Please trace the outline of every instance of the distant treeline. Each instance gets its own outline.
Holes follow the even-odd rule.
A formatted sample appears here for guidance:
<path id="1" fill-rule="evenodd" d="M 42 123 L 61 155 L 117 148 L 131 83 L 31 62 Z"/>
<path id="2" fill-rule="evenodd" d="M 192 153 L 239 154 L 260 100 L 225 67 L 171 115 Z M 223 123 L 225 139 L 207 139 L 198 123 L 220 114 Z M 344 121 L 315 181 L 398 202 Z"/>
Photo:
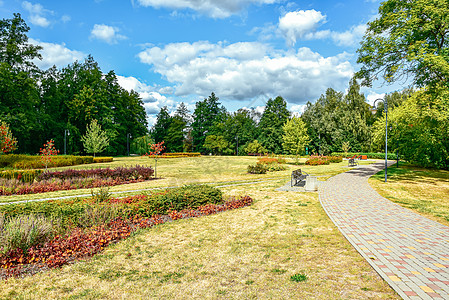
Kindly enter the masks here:
<path id="1" fill-rule="evenodd" d="M 67 142 L 67 153 L 74 154 L 83 154 L 83 147 L 80 137 L 85 134 L 87 125 L 95 118 L 108 135 L 110 142 L 105 154 L 114 155 L 126 154 L 127 148 L 127 135 L 136 137 L 145 135 L 147 131 L 147 125 L 146 116 L 142 101 L 136 92 L 128 92 L 118 85 L 116 74 L 112 71 L 104 75 L 97 64 L 90 55 L 83 63 L 76 62 L 59 71 L 55 66 L 45 71 L 39 69 L 31 60 L 40 57 L 39 51 L 41 47 L 29 44 L 26 34 L 29 29 L 19 14 L 14 14 L 14 19 L 4 19 L 0 21 L 0 119 L 8 123 L 13 135 L 18 141 L 18 148 L 15 153 L 23 153 L 36 154 L 47 140 L 53 139 L 58 149 L 63 152 L 65 137 Z"/>

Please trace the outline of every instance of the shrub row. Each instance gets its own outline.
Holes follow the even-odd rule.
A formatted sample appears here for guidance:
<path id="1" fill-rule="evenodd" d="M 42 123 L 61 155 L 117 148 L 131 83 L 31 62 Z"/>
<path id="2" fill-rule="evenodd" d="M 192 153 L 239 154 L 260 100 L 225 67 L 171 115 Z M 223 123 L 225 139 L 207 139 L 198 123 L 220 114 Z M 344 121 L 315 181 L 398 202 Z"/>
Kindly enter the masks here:
<path id="1" fill-rule="evenodd" d="M 86 224 L 85 213 L 89 208 L 104 209 L 103 206 L 113 206 L 116 211 L 116 215 L 127 218 L 139 215 L 143 217 L 149 217 L 155 214 L 166 214 L 171 210 L 181 210 L 187 208 L 195 208 L 208 203 L 219 204 L 223 202 L 221 190 L 207 185 L 190 185 L 164 191 L 122 198 L 110 198 L 108 194 L 106 197 L 95 197 L 84 199 L 79 198 L 75 199 L 65 199 L 53 200 L 42 202 L 32 202 L 12 204 L 0 206 L 0 213 L 2 213 L 7 217 L 15 217 L 21 215 L 28 215 L 32 214 L 45 216 L 50 219 L 56 219 L 60 220 L 62 228 L 67 228 L 73 226 L 78 227 L 82 227 Z"/>
<path id="2" fill-rule="evenodd" d="M 21 182 L 33 182 L 36 177 L 40 175 L 43 171 L 44 170 L 5 170 L 0 172 L 0 178 L 8 179 L 12 180 L 13 179 L 17 180 Z"/>
<path id="3" fill-rule="evenodd" d="M 113 157 L 94 157 L 93 160 L 94 163 L 100 163 L 113 162 Z"/>
<path id="4" fill-rule="evenodd" d="M 77 228 L 64 235 L 57 235 L 51 240 L 41 245 L 35 245 L 29 249 L 25 249 L 18 247 L 0 255 L 0 278 L 5 278 L 13 276 L 18 276 L 26 272 L 26 267 L 22 269 L 21 265 L 41 265 L 51 268 L 61 266 L 74 259 L 91 256 L 99 252 L 111 243 L 129 237 L 133 231 L 139 228 L 147 228 L 170 221 L 185 218 L 197 217 L 216 213 L 228 210 L 235 209 L 251 205 L 252 199 L 248 196 L 244 196 L 238 199 L 233 198 L 222 204 L 206 204 L 201 206 L 196 209 L 186 209 L 179 211 L 171 210 L 168 215 L 161 216 L 155 215 L 150 218 L 145 218 L 137 217 L 129 219 L 117 218 L 105 224 L 97 225 L 85 230 L 81 230 Z"/>
<path id="5" fill-rule="evenodd" d="M 39 180 L 47 180 L 57 178 L 62 180 L 66 179 L 79 178 L 87 178 L 91 177 L 100 178 L 111 178 L 124 180 L 137 179 L 149 180 L 153 175 L 155 170 L 150 167 L 146 167 L 138 165 L 132 167 L 103 168 L 89 169 L 69 169 L 61 171 L 49 171 L 41 173 L 36 179 Z"/>
<path id="6" fill-rule="evenodd" d="M 161 155 L 159 155 L 156 157 L 161 158 L 174 158 L 191 157 L 200 157 L 201 155 L 201 153 L 193 153 L 184 152 L 180 153 L 164 153 Z M 151 158 L 155 158 L 156 156 L 154 155 L 147 155 Z"/>
<path id="7" fill-rule="evenodd" d="M 339 152 L 335 152 L 331 154 L 335 156 L 351 157 L 355 155 L 359 156 L 360 155 L 368 155 L 366 156 L 370 159 L 385 159 L 385 153 L 366 153 L 356 152 L 358 153 L 352 152 L 345 153 Z M 388 153 L 387 155 L 387 159 L 390 160 L 396 160 L 397 157 L 395 153 Z"/>
<path id="8" fill-rule="evenodd" d="M 44 168 L 44 165 L 41 160 L 40 156 L 27 155 L 17 154 L 10 154 L 6 155 L 0 155 L 0 167 L 3 168 L 28 169 L 35 169 Z M 51 167 L 57 167 L 70 166 L 84 164 L 89 164 L 94 162 L 93 156 L 81 156 L 63 155 L 52 157 L 52 162 L 48 165 Z"/>

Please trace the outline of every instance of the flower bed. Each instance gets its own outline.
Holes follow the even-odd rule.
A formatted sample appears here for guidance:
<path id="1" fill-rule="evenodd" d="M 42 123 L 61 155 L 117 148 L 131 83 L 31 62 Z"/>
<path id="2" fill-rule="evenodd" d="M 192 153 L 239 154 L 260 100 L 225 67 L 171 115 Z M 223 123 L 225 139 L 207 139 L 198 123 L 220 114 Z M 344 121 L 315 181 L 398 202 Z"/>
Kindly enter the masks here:
<path id="1" fill-rule="evenodd" d="M 78 215 L 78 221 L 83 221 L 83 226 L 73 224 L 61 232 L 60 228 L 55 228 L 53 237 L 44 242 L 38 244 L 12 248 L 5 251 L 0 251 L 0 279 L 18 275 L 41 268 L 50 268 L 57 267 L 79 258 L 89 257 L 101 251 L 111 243 L 127 238 L 133 232 L 141 228 L 147 228 L 159 224 L 179 219 L 203 216 L 251 205 L 252 199 L 248 196 L 233 198 L 223 201 L 221 193 L 218 189 L 207 186 L 188 186 L 149 195 L 139 195 L 119 199 L 113 198 L 100 199 L 95 197 L 87 199 L 65 200 L 59 200 L 46 203 L 29 203 L 1 209 L 8 220 L 32 213 L 39 213 L 49 219 L 56 220 L 55 216 L 62 211 L 59 215 L 60 222 L 55 222 L 51 224 L 68 224 L 67 220 L 74 221 Z M 102 207 L 107 211 L 114 210 L 116 214 L 108 214 L 109 218 L 104 218 L 104 214 L 92 213 L 96 207 Z M 86 218 L 86 212 L 96 216 L 99 221 L 91 223 L 89 227 L 83 229 L 88 222 L 80 217 Z M 147 208 L 156 207 L 161 204 L 165 207 L 157 209 L 165 214 L 154 214 Z M 2 219 L 0 217 L 0 234 L 8 231 L 2 229 Z M 172 204 L 178 198 L 177 210 Z M 3 216 L 3 227 L 8 228 L 5 222 Z M 143 205 L 154 202 L 148 206 Z M 34 229 L 36 226 L 28 226 Z"/>
<path id="2" fill-rule="evenodd" d="M 158 155 L 157 154 L 157 158 L 175 158 L 192 157 L 200 157 L 201 155 L 201 153 L 188 153 L 182 152 L 184 153 L 164 153 L 160 155 Z M 155 158 L 156 156 L 156 155 L 146 155 L 150 158 Z"/>
<path id="3" fill-rule="evenodd" d="M 127 168 L 122 167 L 114 168 L 105 168 L 82 170 L 76 170 L 70 169 L 62 171 L 57 171 L 45 172 L 38 175 L 35 182 L 25 182 L 19 179 L 0 179 L 0 195 L 19 195 L 40 193 L 64 190 L 68 190 L 84 188 L 94 188 L 104 186 L 112 186 L 140 182 L 153 179 L 154 170 L 150 167 L 136 166 Z"/>

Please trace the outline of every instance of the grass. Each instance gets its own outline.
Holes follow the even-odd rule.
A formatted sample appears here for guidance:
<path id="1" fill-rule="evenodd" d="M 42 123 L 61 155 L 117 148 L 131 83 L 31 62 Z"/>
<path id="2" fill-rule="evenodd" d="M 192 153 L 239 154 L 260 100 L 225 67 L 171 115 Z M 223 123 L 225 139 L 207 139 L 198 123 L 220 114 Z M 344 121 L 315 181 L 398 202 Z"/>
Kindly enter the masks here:
<path id="1" fill-rule="evenodd" d="M 0 299 L 24 298 L 110 299 L 139 298 L 200 298 L 253 299 L 265 298 L 288 299 L 366 299 L 400 299 L 395 293 L 345 239 L 329 219 L 320 205 L 317 193 L 278 192 L 274 190 L 284 185 L 295 166 L 286 171 L 265 175 L 248 176 L 245 172 L 246 165 L 254 162 L 255 158 L 224 158 L 205 157 L 193 163 L 191 159 L 161 162 L 160 173 L 167 177 L 175 175 L 174 167 L 185 167 L 180 175 L 192 181 L 226 181 L 254 178 L 278 177 L 279 179 L 250 185 L 222 187 L 224 194 L 237 196 L 248 194 L 256 200 L 253 206 L 206 217 L 181 220 L 137 232 L 131 238 L 107 248 L 104 252 L 87 261 L 80 261 L 62 268 L 40 273 L 30 277 L 10 279 L 2 284 Z M 347 170 L 343 164 L 303 168 L 306 172 L 316 175 L 329 175 Z M 306 275 L 307 281 L 297 282 L 304 278 L 298 274 Z M 199 163 L 206 165 L 203 169 Z"/>
<path id="2" fill-rule="evenodd" d="M 384 171 L 378 173 L 369 180 L 370 185 L 382 196 L 402 206 L 436 221 L 449 226 L 449 171 L 426 169 L 421 168 L 405 163 L 401 163 L 397 169 L 396 165 L 388 168 L 387 184 L 384 181 Z"/>
<path id="3" fill-rule="evenodd" d="M 119 192 L 128 195 L 136 194 L 136 190 L 148 189 L 162 187 L 180 186 L 193 183 L 221 183 L 233 181 L 251 181 L 260 179 L 275 178 L 288 178 L 292 170 L 300 168 L 312 175 L 323 176 L 322 180 L 342 172 L 347 171 L 347 161 L 341 163 L 324 166 L 286 165 L 288 170 L 276 172 L 269 172 L 266 174 L 247 174 L 246 170 L 249 164 L 254 164 L 258 161 L 256 157 L 214 156 L 203 156 L 201 157 L 166 159 L 159 159 L 157 165 L 157 174 L 161 179 L 144 182 L 111 187 L 110 192 Z M 113 162 L 107 163 L 102 163 L 50 169 L 53 170 L 61 170 L 71 168 L 78 169 L 111 167 L 141 165 L 154 167 L 155 160 L 147 157 L 117 157 Z M 91 189 L 81 189 L 77 190 L 61 191 L 37 194 L 24 195 L 4 196 L 0 197 L 0 203 L 33 200 L 45 198 L 51 198 L 71 196 L 87 195 L 91 195 Z M 305 162 L 306 159 L 302 157 L 301 162 Z"/>

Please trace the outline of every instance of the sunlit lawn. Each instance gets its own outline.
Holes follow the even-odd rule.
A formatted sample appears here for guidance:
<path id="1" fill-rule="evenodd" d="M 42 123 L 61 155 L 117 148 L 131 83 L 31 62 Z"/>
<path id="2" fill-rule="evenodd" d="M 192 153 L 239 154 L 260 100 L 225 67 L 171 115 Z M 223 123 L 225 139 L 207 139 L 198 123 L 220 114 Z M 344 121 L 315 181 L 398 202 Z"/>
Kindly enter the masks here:
<path id="1" fill-rule="evenodd" d="M 378 191 L 382 196 L 402 206 L 410 209 L 445 225 L 449 225 L 449 171 L 425 169 L 413 166 L 409 164 L 401 163 L 398 169 L 395 165 L 388 169 L 387 183 L 384 182 L 384 173 L 383 171 L 372 177 L 369 181 L 372 187 Z"/>
<path id="2" fill-rule="evenodd" d="M 0 299 L 16 298 L 113 299 L 331 299 L 400 299 L 344 238 L 329 219 L 320 205 L 317 193 L 282 192 L 274 191 L 289 179 L 289 170 L 275 174 L 264 175 L 268 177 L 279 176 L 278 180 L 242 186 L 232 186 L 221 189 L 228 195 L 248 194 L 256 200 L 252 206 L 211 216 L 177 221 L 138 232 L 132 237 L 109 248 L 92 259 L 37 274 L 32 277 L 8 280 L 0 289 Z M 254 162 L 253 158 L 204 158 L 196 161 L 167 161 L 161 163 L 161 175 L 175 174 L 171 168 L 181 166 L 195 174 L 179 173 L 193 181 L 201 181 L 249 179 L 244 172 L 247 163 Z M 327 170 L 331 173 L 347 170 L 341 165 L 307 168 L 309 173 L 325 175 Z M 295 282 L 290 279 L 294 274 L 305 274 L 308 279 L 303 282 Z M 211 174 L 202 174 L 198 162 L 202 163 Z M 220 171 L 217 165 L 222 165 L 228 169 Z"/>

